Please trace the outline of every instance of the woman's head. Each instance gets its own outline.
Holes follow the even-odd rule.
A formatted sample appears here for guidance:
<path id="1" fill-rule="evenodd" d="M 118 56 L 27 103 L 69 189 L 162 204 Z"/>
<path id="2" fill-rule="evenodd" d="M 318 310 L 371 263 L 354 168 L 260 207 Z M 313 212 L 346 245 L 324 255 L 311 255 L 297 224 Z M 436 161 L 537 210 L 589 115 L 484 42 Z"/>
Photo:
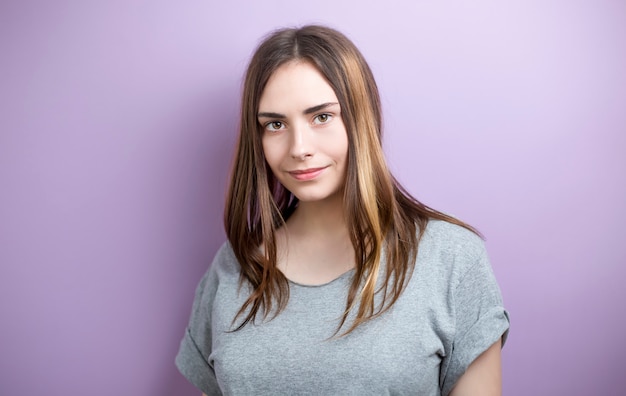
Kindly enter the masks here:
<path id="1" fill-rule="evenodd" d="M 363 193 L 373 192 L 367 186 L 376 183 L 376 172 L 386 172 L 380 139 L 382 122 L 378 90 L 369 66 L 353 43 L 338 31 L 323 26 L 306 26 L 301 28 L 285 29 L 274 32 L 259 45 L 250 62 L 245 78 L 242 101 L 239 146 L 234 170 L 235 174 L 254 172 L 246 176 L 256 181 L 254 189 L 248 189 L 248 193 L 258 194 L 259 204 L 267 209 L 267 204 L 275 205 L 282 216 L 289 215 L 297 203 L 297 199 L 277 181 L 267 164 L 262 144 L 263 128 L 258 117 L 260 101 L 269 80 L 282 67 L 290 63 L 298 62 L 310 64 L 319 72 L 334 91 L 341 110 L 341 117 L 348 136 L 348 160 L 346 176 L 347 190 L 360 188 L 364 191 L 346 191 L 346 199 L 356 199 Z"/>

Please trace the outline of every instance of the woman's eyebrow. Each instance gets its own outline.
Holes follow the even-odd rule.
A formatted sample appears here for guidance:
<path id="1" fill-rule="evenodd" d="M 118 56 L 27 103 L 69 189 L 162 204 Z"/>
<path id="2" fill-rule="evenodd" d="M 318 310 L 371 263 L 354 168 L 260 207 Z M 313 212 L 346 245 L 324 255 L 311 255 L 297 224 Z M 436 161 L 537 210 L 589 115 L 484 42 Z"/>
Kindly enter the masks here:
<path id="1" fill-rule="evenodd" d="M 338 105 L 338 103 L 336 102 L 328 102 L 322 104 L 311 107 L 304 110 L 304 114 L 311 114 L 317 112 L 326 108 L 334 105 Z"/>
<path id="2" fill-rule="evenodd" d="M 257 115 L 258 118 L 276 118 L 283 119 L 287 117 L 283 114 L 271 112 L 259 112 Z"/>
<path id="3" fill-rule="evenodd" d="M 308 115 L 319 111 L 324 109 L 339 104 L 336 102 L 327 102 L 319 105 L 313 106 L 304 110 L 303 114 Z M 286 115 L 278 113 L 272 112 L 259 112 L 257 115 L 258 118 L 270 118 L 283 119 L 287 118 Z"/>

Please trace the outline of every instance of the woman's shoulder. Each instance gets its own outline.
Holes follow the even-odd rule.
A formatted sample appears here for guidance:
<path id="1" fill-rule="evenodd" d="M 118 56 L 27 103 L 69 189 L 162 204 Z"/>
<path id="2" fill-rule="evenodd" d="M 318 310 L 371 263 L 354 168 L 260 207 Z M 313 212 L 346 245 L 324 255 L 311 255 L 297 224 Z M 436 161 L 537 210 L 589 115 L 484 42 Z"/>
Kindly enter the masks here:
<path id="1" fill-rule="evenodd" d="M 440 248 L 447 249 L 460 249 L 469 253 L 481 253 L 484 249 L 484 241 L 479 235 L 471 230 L 456 224 L 447 221 L 439 220 L 430 220 L 425 228 L 423 237 L 421 242 L 436 245 Z"/>
<path id="2" fill-rule="evenodd" d="M 218 278 L 229 277 L 239 277 L 240 271 L 240 265 L 236 257 L 231 244 L 226 240 L 219 248 L 216 253 L 209 269 L 209 272 L 213 272 Z"/>
<path id="3" fill-rule="evenodd" d="M 473 266 L 480 263 L 488 260 L 484 241 L 479 235 L 468 229 L 456 224 L 441 220 L 430 220 L 425 229 L 418 247 L 418 259 L 423 264 L 430 263 L 427 267 L 436 267 L 439 271 L 443 271 L 449 273 L 453 273 L 459 276 Z"/>

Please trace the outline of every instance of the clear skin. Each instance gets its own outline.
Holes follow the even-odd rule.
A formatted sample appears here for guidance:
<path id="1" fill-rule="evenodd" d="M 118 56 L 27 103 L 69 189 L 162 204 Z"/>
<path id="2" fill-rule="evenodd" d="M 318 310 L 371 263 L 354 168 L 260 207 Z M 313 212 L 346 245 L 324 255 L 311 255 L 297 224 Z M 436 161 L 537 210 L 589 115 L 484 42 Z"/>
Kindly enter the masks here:
<path id="1" fill-rule="evenodd" d="M 276 178 L 300 200 L 299 206 L 284 226 L 277 231 L 278 267 L 289 280 L 304 284 L 325 284 L 354 267 L 354 253 L 344 220 L 342 203 L 348 153 L 348 139 L 337 98 L 332 88 L 318 70 L 307 62 L 295 61 L 286 64 L 277 69 L 268 82 L 260 99 L 258 121 L 263 127 L 262 143 L 267 162 Z M 476 359 L 457 383 L 450 396 L 491 396 L 501 395 L 501 342 L 498 341 Z"/>
<path id="2" fill-rule="evenodd" d="M 303 203 L 318 202 L 329 200 L 337 201 L 332 198 L 342 190 L 345 180 L 348 145 L 347 133 L 340 115 L 341 109 L 334 91 L 319 72 L 307 62 L 291 62 L 282 66 L 271 76 L 260 98 L 258 120 L 263 127 L 262 143 L 266 160 L 277 179 Z M 293 173 L 301 170 L 320 170 L 303 174 Z"/>

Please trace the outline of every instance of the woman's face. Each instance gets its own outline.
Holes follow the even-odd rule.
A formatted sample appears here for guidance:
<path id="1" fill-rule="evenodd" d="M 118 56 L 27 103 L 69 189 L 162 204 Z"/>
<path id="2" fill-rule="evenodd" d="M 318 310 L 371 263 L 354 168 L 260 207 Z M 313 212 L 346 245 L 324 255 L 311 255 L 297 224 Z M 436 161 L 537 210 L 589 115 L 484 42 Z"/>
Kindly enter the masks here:
<path id="1" fill-rule="evenodd" d="M 334 91 L 319 71 L 309 63 L 301 61 L 293 61 L 279 67 L 270 78 L 260 98 L 258 120 L 262 127 L 262 144 L 266 160 L 274 175 L 282 184 L 302 202 L 320 201 L 335 197 L 343 191 L 347 164 L 348 142 L 347 132 L 341 117 L 341 109 Z"/>

